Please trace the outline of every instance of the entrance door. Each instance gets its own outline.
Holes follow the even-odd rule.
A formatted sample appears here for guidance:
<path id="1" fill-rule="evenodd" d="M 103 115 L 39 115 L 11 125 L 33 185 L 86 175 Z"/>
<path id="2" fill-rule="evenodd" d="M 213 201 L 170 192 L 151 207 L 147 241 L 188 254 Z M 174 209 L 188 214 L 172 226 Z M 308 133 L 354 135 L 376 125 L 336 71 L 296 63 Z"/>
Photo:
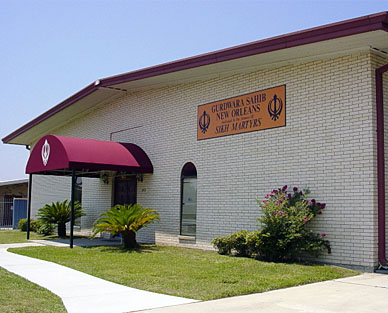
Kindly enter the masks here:
<path id="1" fill-rule="evenodd" d="M 197 198 L 197 177 L 184 177 L 182 184 L 182 197 L 181 228 L 181 235 L 194 236 L 196 235 L 196 220 Z"/>
<path id="2" fill-rule="evenodd" d="M 116 177 L 115 182 L 114 201 L 114 205 L 119 204 L 135 204 L 136 202 L 137 186 L 137 182 L 136 177 Z"/>

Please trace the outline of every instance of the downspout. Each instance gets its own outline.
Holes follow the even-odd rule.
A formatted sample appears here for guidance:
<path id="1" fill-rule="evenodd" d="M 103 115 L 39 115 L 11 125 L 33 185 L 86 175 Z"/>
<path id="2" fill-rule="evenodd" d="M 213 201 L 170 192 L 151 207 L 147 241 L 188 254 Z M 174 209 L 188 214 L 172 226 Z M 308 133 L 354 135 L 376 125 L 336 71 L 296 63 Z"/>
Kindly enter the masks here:
<path id="1" fill-rule="evenodd" d="M 375 75 L 376 83 L 376 104 L 377 126 L 377 169 L 378 191 L 378 254 L 379 268 L 388 269 L 386 254 L 386 250 L 385 237 L 386 233 L 385 222 L 385 176 L 384 141 L 384 117 L 383 94 L 383 73 L 388 71 L 388 64 L 376 69 Z"/>

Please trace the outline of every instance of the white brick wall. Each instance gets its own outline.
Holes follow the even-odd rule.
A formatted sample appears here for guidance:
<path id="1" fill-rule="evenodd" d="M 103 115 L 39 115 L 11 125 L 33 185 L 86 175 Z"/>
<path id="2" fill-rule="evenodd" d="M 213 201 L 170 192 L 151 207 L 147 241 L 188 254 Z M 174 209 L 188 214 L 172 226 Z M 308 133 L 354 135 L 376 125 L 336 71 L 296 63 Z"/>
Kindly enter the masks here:
<path id="1" fill-rule="evenodd" d="M 158 210 L 161 216 L 161 222 L 139 233 L 140 240 L 156 239 L 156 243 L 178 245 L 180 211 L 180 172 L 186 162 L 192 162 L 197 166 L 198 178 L 197 242 L 185 244 L 198 248 L 211 249 L 211 238 L 242 229 L 254 230 L 257 226 L 256 218 L 261 214 L 254 198 L 261 198 L 270 190 L 285 184 L 302 188 L 309 187 L 312 191 L 312 197 L 328 204 L 324 214 L 318 217 L 314 225 L 317 232 L 326 232 L 334 250 L 331 255 L 323 255 L 320 261 L 357 266 L 374 267 L 377 263 L 377 236 L 375 122 L 374 74 L 372 70 L 377 57 L 365 53 L 303 64 L 230 76 L 199 82 L 133 93 L 96 109 L 91 113 L 51 133 L 59 135 L 109 140 L 110 133 L 128 128 L 134 129 L 114 134 L 113 140 L 134 143 L 143 148 L 150 158 L 154 166 L 154 175 L 145 175 L 144 183 L 138 183 L 138 203 Z M 287 127 L 278 128 L 199 141 L 196 140 L 197 106 L 209 102 L 268 88 L 286 83 L 287 111 Z M 111 185 L 85 185 L 83 196 L 84 205 L 97 211 L 85 219 L 84 228 L 102 210 L 111 204 Z M 33 204 L 45 202 L 49 194 L 41 192 L 33 197 Z M 36 182 L 34 191 L 41 189 Z"/>
<path id="2" fill-rule="evenodd" d="M 102 180 L 97 178 L 87 178 L 83 177 L 82 180 L 82 205 L 84 208 L 87 215 L 81 218 L 81 229 L 90 228 L 99 215 L 111 207 L 112 203 L 112 184 L 104 184 Z"/>
<path id="3" fill-rule="evenodd" d="M 67 177 L 51 176 L 33 175 L 32 181 L 31 204 L 31 213 L 32 217 L 36 217 L 37 211 L 41 208 L 46 204 L 53 202 L 59 201 L 70 200 L 71 194 L 71 178 Z"/>

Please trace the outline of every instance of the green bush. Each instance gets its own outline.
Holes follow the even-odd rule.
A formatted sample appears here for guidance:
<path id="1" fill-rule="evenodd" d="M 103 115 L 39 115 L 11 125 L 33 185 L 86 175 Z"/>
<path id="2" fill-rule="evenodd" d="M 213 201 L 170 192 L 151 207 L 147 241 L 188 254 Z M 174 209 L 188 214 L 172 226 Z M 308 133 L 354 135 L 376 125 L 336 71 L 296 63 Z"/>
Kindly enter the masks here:
<path id="1" fill-rule="evenodd" d="M 226 255 L 246 256 L 250 256 L 249 249 L 247 243 L 247 238 L 251 232 L 247 231 L 237 231 L 239 232 L 232 233 L 228 235 L 224 236 L 217 237 L 212 240 L 212 244 L 218 249 L 219 254 Z"/>
<path id="2" fill-rule="evenodd" d="M 212 241 L 213 246 L 218 249 L 218 253 L 222 255 L 231 255 L 232 246 L 231 243 L 231 235 L 233 234 L 228 234 L 230 235 L 221 236 L 214 238 Z"/>
<path id="3" fill-rule="evenodd" d="M 258 231 L 254 231 L 249 233 L 247 236 L 246 242 L 248 251 L 249 251 L 249 256 L 255 258 L 260 258 L 262 245 L 261 236 L 261 232 L 259 229 Z"/>
<path id="4" fill-rule="evenodd" d="M 32 219 L 30 221 L 30 231 L 37 232 L 40 227 L 42 226 L 42 222 L 38 220 Z M 22 231 L 27 231 L 27 220 L 25 217 L 24 219 L 20 219 L 18 223 L 18 228 Z"/>
<path id="5" fill-rule="evenodd" d="M 37 233 L 45 236 L 49 236 L 49 235 L 53 234 L 55 227 L 55 225 L 48 223 L 43 223 L 37 231 Z"/>
<path id="6" fill-rule="evenodd" d="M 31 219 L 30 224 L 30 230 L 34 232 L 37 232 L 42 225 L 43 225 L 42 221 L 33 219 Z"/>
<path id="7" fill-rule="evenodd" d="M 27 231 L 27 219 L 25 218 L 21 219 L 20 219 L 18 223 L 18 229 L 20 229 L 22 231 Z"/>
<path id="8" fill-rule="evenodd" d="M 239 231 L 234 233 L 232 233 L 231 238 L 232 249 L 236 256 L 249 256 L 250 254 L 249 249 L 247 244 L 247 240 L 248 236 L 251 232 L 244 230 L 243 231 Z"/>

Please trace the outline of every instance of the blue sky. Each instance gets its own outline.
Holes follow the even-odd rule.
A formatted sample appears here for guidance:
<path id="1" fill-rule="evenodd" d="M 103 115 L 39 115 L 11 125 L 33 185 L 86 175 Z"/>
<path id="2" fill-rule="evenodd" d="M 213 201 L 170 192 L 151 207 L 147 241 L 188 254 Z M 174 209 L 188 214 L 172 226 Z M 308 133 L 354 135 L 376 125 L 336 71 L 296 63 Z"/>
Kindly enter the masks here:
<path id="1" fill-rule="evenodd" d="M 373 1 L 313 1 L 281 0 L 265 1 L 226 0 L 218 1 L 172 1 L 168 0 L 152 1 L 85 0 L 41 1 L 0 0 L 0 74 L 1 108 L 0 139 L 97 79 L 190 56 L 329 23 L 388 10 L 388 0 Z M 0 144 L 0 181 L 25 177 L 24 171 L 29 152 L 22 146 Z"/>

